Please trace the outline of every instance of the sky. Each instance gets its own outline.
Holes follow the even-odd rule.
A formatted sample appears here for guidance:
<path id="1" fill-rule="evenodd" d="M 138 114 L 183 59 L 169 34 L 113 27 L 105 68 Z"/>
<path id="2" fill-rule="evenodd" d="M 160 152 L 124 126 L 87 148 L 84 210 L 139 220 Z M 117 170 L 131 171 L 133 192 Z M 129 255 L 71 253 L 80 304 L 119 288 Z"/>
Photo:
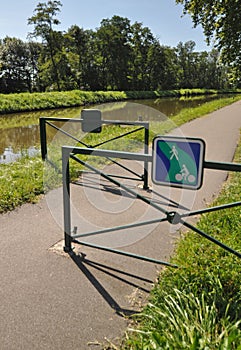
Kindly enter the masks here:
<path id="1" fill-rule="evenodd" d="M 182 5 L 176 5 L 175 0 L 78 0 L 61 0 L 62 5 L 61 10 L 57 17 L 62 22 L 56 29 L 63 31 L 67 31 L 71 26 L 75 24 L 84 29 L 95 29 L 99 27 L 102 19 L 110 18 L 115 15 L 128 18 L 132 24 L 137 21 L 150 29 L 154 36 L 158 38 L 161 44 L 173 47 L 177 46 L 180 41 L 184 42 L 192 40 L 196 43 L 195 51 L 209 51 L 213 48 L 206 45 L 205 39 L 201 27 L 193 28 L 193 24 L 189 15 L 182 16 Z M 39 2 L 47 2 L 47 0 L 7 0 L 1 5 L 0 18 L 0 40 L 7 36 L 18 38 L 27 41 L 27 34 L 33 30 L 33 27 L 27 24 L 28 18 L 32 16 L 36 7 Z"/>

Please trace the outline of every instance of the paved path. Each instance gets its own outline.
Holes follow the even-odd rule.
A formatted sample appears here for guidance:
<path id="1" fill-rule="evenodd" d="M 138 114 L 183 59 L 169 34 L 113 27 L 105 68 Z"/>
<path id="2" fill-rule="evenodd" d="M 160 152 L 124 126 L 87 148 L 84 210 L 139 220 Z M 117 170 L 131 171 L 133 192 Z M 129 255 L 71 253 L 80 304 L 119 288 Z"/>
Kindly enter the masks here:
<path id="1" fill-rule="evenodd" d="M 144 262 L 84 247 L 76 248 L 77 254 L 71 258 L 62 254 L 55 244 L 63 238 L 62 230 L 56 221 L 61 221 L 61 198 L 58 191 L 54 191 L 35 205 L 25 205 L 14 211 L 0 216 L 1 240 L 0 267 L 1 280 L 0 289 L 0 338 L 2 350 L 65 349 L 101 349 L 106 339 L 116 342 L 124 332 L 127 322 L 123 316 L 138 310 L 139 306 L 145 301 L 161 266 L 156 264 Z M 157 211 L 149 209 L 146 205 L 122 192 L 121 196 L 117 189 L 105 183 L 99 185 L 97 181 L 89 176 L 84 178 L 80 183 L 72 186 L 73 205 L 82 214 L 73 214 L 73 220 L 82 231 L 90 225 L 101 226 L 118 224 L 131 222 L 160 215 Z M 206 160 L 231 161 L 238 141 L 241 124 L 241 101 L 214 113 L 184 125 L 181 129 L 185 136 L 201 137 L 206 141 L 207 149 Z M 161 224 L 149 228 L 132 230 L 130 235 L 124 234 L 122 238 L 117 234 L 111 243 L 112 246 L 126 245 L 125 250 L 168 261 L 178 235 L 170 224 Z M 200 208 L 211 202 L 218 192 L 226 175 L 222 171 L 205 171 L 204 185 L 201 190 L 194 192 L 153 187 L 154 193 L 147 194 L 157 203 L 169 209 L 175 207 L 175 202 L 180 202 L 179 207 Z M 99 208 L 99 204 L 111 203 L 112 213 L 110 217 L 107 208 Z M 78 252 L 88 254 L 84 262 Z M 174 202 L 167 200 L 170 194 Z M 96 191 L 96 187 L 101 187 L 101 191 Z M 83 182 L 89 186 L 82 187 Z"/>

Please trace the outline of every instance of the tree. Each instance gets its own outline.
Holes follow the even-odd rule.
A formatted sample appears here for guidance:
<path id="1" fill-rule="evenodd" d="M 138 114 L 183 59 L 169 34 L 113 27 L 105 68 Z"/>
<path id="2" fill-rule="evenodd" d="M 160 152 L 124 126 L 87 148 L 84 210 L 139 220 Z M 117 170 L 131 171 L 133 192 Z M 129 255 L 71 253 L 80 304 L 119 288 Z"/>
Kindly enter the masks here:
<path id="1" fill-rule="evenodd" d="M 105 83 L 105 89 L 116 89 L 125 90 L 128 88 L 128 77 L 130 57 L 131 51 L 129 42 L 130 28 L 130 20 L 119 16 L 114 16 L 110 19 L 102 19 L 100 28 L 96 31 L 96 40 L 99 56 L 98 64 L 100 65 L 102 78 Z"/>
<path id="2" fill-rule="evenodd" d="M 132 58 L 130 63 L 131 69 L 131 77 L 132 83 L 131 88 L 137 90 L 148 90 L 150 85 L 150 77 L 152 69 L 152 59 L 154 56 L 154 47 L 157 43 L 154 37 L 149 28 L 143 27 L 142 23 L 136 22 L 131 26 L 131 38 Z"/>
<path id="3" fill-rule="evenodd" d="M 34 25 L 34 31 L 31 33 L 29 33 L 29 37 L 34 37 L 36 38 L 41 37 L 43 42 L 46 46 L 46 48 L 50 56 L 51 62 L 53 69 L 54 81 L 56 84 L 59 91 L 61 90 L 60 81 L 60 73 L 57 65 L 56 58 L 56 54 L 58 54 L 61 49 L 59 46 L 59 41 L 60 33 L 53 30 L 54 25 L 59 25 L 60 21 L 56 17 L 57 13 L 60 12 L 60 8 L 62 5 L 60 1 L 55 0 L 53 1 L 49 1 L 46 3 L 38 3 L 34 11 L 34 15 L 28 19 L 28 25 Z"/>
<path id="4" fill-rule="evenodd" d="M 68 59 L 73 74 L 75 87 L 79 89 L 88 88 L 92 82 L 87 82 L 90 78 L 90 72 L 91 62 L 95 55 L 93 55 L 93 32 L 90 30 L 85 30 L 81 28 L 76 25 L 74 25 L 69 28 L 67 32 L 64 36 L 65 44 L 66 55 Z"/>
<path id="5" fill-rule="evenodd" d="M 0 61 L 1 91 L 9 93 L 12 92 L 22 92 L 27 91 L 31 92 L 36 87 L 38 72 L 37 66 L 38 62 L 38 55 L 41 49 L 39 43 L 26 43 L 19 39 L 15 38 L 6 37 L 2 42 L 0 46 Z"/>
<path id="6" fill-rule="evenodd" d="M 193 41 L 188 41 L 185 43 L 180 42 L 177 46 L 177 51 L 179 67 L 180 68 L 179 72 L 180 86 L 183 88 L 192 88 L 196 87 L 195 80 L 196 76 L 195 71 L 196 70 L 195 65 L 195 53 L 194 55 L 195 42 Z"/>
<path id="7" fill-rule="evenodd" d="M 230 64 L 239 76 L 241 72 L 241 4 L 239 0 L 176 0 L 176 3 L 184 4 L 184 13 L 190 14 L 195 26 L 202 25 L 208 44 L 213 39 L 215 40 L 216 46 L 221 52 L 223 61 Z"/>
<path id="8" fill-rule="evenodd" d="M 29 92 L 36 91 L 41 91 L 40 81 L 39 80 L 39 57 L 41 53 L 43 48 L 41 43 L 31 41 L 26 43 L 26 47 L 28 59 L 27 69 L 26 73 L 27 77 L 28 87 Z"/>
<path id="9" fill-rule="evenodd" d="M 11 92 L 82 89 L 89 90 L 148 90 L 204 87 L 203 88 L 218 88 L 228 87 L 227 78 L 234 80 L 238 73 L 238 67 L 233 64 L 228 70 L 221 60 L 219 51 L 215 49 L 210 52 L 194 52 L 195 44 L 192 40 L 181 44 L 174 48 L 161 45 L 158 39 L 154 37 L 150 29 L 137 22 L 132 25 L 129 19 L 114 15 L 111 19 L 103 19 L 99 28 L 95 30 L 85 30 L 75 25 L 71 26 L 67 32 L 56 31 L 53 27 L 61 22 L 56 17 L 62 5 L 59 1 L 49 1 L 45 3 L 39 3 L 28 23 L 34 25 L 34 30 L 28 37 L 42 38 L 42 42 L 36 41 L 23 42 L 19 39 L 8 37 L 0 41 L 0 92 Z M 236 58 L 237 63 L 239 52 Z"/>
<path id="10" fill-rule="evenodd" d="M 153 69 L 152 81 L 155 81 L 155 79 L 158 79 L 158 84 L 151 89 L 158 89 L 166 90 L 171 89 L 176 89 L 179 83 L 178 66 L 178 58 L 176 53 L 176 49 L 166 46 L 160 46 L 159 53 L 159 58 L 152 63 L 154 68 L 156 65 L 156 70 Z"/>

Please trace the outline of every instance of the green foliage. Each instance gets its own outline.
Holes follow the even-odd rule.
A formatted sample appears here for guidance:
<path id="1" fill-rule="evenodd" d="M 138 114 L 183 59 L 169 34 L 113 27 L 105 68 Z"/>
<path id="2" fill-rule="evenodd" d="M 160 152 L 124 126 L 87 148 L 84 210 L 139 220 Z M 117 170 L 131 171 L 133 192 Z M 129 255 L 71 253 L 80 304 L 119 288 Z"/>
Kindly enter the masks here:
<path id="1" fill-rule="evenodd" d="M 144 326 L 139 329 L 131 329 L 135 337 L 133 341 L 129 338 L 126 345 L 126 349 L 134 350 L 135 349 L 189 349 L 197 350 L 216 349 L 236 349 L 240 346 L 241 334 L 240 325 L 241 321 L 230 321 L 229 315 L 229 304 L 226 308 L 223 316 L 221 319 L 216 304 L 215 295 L 212 301 L 207 300 L 207 295 L 203 291 L 199 297 L 191 292 L 181 291 L 177 289 L 173 289 L 172 293 L 164 291 L 158 295 L 158 300 L 153 303 L 149 303 L 144 312 L 135 318 L 145 320 Z M 216 290 L 216 286 L 213 284 L 213 294 Z M 215 281 L 222 288 L 218 279 Z"/>
<path id="2" fill-rule="evenodd" d="M 206 239 L 199 236 L 195 233 L 186 232 L 178 244 L 175 256 L 173 257 L 172 262 L 180 266 L 175 271 L 168 268 L 160 275 L 159 282 L 152 292 L 150 303 L 146 306 L 141 314 L 136 317 L 137 322 L 136 327 L 131 329 L 127 336 L 127 340 L 123 348 L 132 350 L 137 349 L 218 349 L 222 350 L 227 349 L 241 349 L 241 294 L 240 279 L 241 267 L 238 258 L 218 247 Z M 241 246 L 240 227 L 240 207 L 223 211 L 213 212 L 202 216 L 199 222 L 198 227 L 224 243 L 239 251 Z M 229 202 L 240 200 L 241 178 L 240 173 L 234 173 L 229 179 L 214 205 L 219 205 Z M 241 144 L 237 151 L 235 161 L 241 163 Z"/>
<path id="3" fill-rule="evenodd" d="M 61 179 L 58 173 L 52 168 L 45 168 L 43 173 L 42 164 L 39 158 L 26 158 L 14 163 L 8 164 L 2 164 L 0 167 L 0 212 L 14 209 L 16 206 L 29 201 L 35 201 L 37 195 L 44 192 L 43 183 L 43 175 L 46 191 L 60 184 Z M 97 103 L 126 98 L 140 98 L 173 94 L 174 95 L 188 95 L 192 93 L 199 94 L 204 90 L 185 90 L 179 91 L 175 91 L 161 92 L 114 92 L 80 92 L 82 91 L 48 93 L 0 95 L 0 102 L 8 102 L 8 111 L 10 111 L 29 108 L 35 106 L 36 109 L 58 106 L 80 103 L 86 103 L 94 100 Z M 236 99 L 240 99 L 239 94 L 235 99 L 232 98 L 219 100 L 218 105 L 213 101 L 196 108 L 189 109 L 187 113 L 175 116 L 162 123 L 158 123 L 152 122 L 150 139 L 157 134 L 164 133 L 171 130 L 175 126 L 180 125 L 184 122 L 209 112 L 226 104 L 234 102 Z M 133 129 L 129 127 L 125 128 L 105 126 L 101 134 L 89 134 L 82 140 L 88 144 L 95 144 Z M 143 139 L 143 132 L 139 131 L 138 133 L 134 133 L 125 138 L 114 141 L 108 145 L 109 148 L 116 149 L 120 147 L 127 151 L 134 151 L 139 148 Z M 15 117 L 13 121 L 11 116 L 0 123 L 2 128 L 11 126 L 25 125 L 29 125 L 29 120 L 19 120 Z M 61 156 L 54 148 L 50 154 L 55 156 L 52 160 L 58 168 L 61 168 L 60 162 Z M 76 178 L 82 169 L 75 163 L 71 171 L 72 178 Z M 39 118 L 34 115 L 29 118 L 37 123 Z M 102 164 L 95 162 L 95 165 L 102 166 Z M 25 168 L 29 171 L 25 173 Z M 33 170 L 33 176 L 30 175 Z"/>
<path id="4" fill-rule="evenodd" d="M 234 68 L 233 72 L 240 83 L 241 59 L 240 60 L 241 44 L 240 40 L 241 32 L 241 27 L 240 2 L 238 1 L 203 0 L 176 0 L 176 2 L 184 5 L 184 13 L 190 14 L 195 26 L 201 24 L 208 42 L 209 44 L 214 37 L 216 45 L 222 53 L 222 60 L 224 61 Z"/>
<path id="5" fill-rule="evenodd" d="M 11 92 L 38 91 L 64 91 L 78 89 L 91 91 L 126 90 L 165 90 L 185 88 L 212 88 L 219 89 L 234 86 L 239 80 L 234 74 L 232 67 L 226 67 L 220 60 L 219 53 L 215 48 L 209 52 L 195 52 L 195 44 L 192 40 L 185 43 L 180 42 L 176 48 L 164 46 L 154 36 L 149 28 L 138 22 L 132 24 L 128 18 L 121 17 L 116 15 L 109 19 L 103 19 L 96 30 L 85 30 L 75 25 L 62 32 L 54 29 L 60 22 L 57 17 L 62 5 L 60 1 L 55 0 L 37 4 L 32 17 L 28 18 L 28 24 L 33 25 L 33 31 L 29 34 L 29 38 L 41 38 L 43 43 L 24 42 L 19 39 L 6 37 L 0 44 L 0 91 L 7 93 Z"/>
<path id="6" fill-rule="evenodd" d="M 28 157 L 16 162 L 8 164 L 2 164 L 0 167 L 0 213 L 5 211 L 14 209 L 17 206 L 25 202 L 32 202 L 36 201 L 37 196 L 43 193 L 43 167 L 42 162 L 40 158 L 28 158 Z"/>
<path id="7" fill-rule="evenodd" d="M 16 112 L 33 111 L 48 109 L 53 109 L 67 107 L 73 107 L 91 104 L 96 104 L 132 99 L 143 99 L 165 97 L 185 97 L 202 95 L 207 94 L 213 94 L 217 93 L 217 90 L 199 89 L 183 89 L 179 90 L 153 91 L 96 91 L 96 92 L 76 90 L 71 91 L 36 93 L 0 94 L 0 114 L 4 114 Z M 234 93 L 237 91 L 226 91 Z"/>
<path id="8" fill-rule="evenodd" d="M 30 92 L 34 89 L 34 85 L 37 78 L 37 58 L 41 50 L 41 44 L 32 42 L 26 43 L 19 39 L 14 38 L 6 37 L 0 45 L 0 91 L 4 93 L 21 92 L 29 91 Z"/>
<path id="9" fill-rule="evenodd" d="M 57 0 L 51 1 L 50 0 L 46 3 L 38 3 L 34 11 L 34 15 L 28 19 L 28 24 L 34 25 L 34 31 L 28 35 L 31 37 L 35 37 L 36 38 L 41 37 L 46 46 L 45 48 L 47 56 L 51 57 L 50 58 L 51 66 L 51 70 L 45 69 L 48 67 L 42 67 L 42 71 L 47 71 L 50 75 L 53 81 L 57 86 L 58 91 L 62 90 L 61 89 L 61 76 L 61 72 L 66 73 L 66 71 L 61 64 L 61 59 L 59 56 L 61 49 L 62 34 L 53 30 L 54 25 L 59 25 L 60 21 L 56 17 L 57 13 L 60 12 L 61 2 Z M 61 57 L 64 59 L 64 55 Z"/>
<path id="10" fill-rule="evenodd" d="M 68 107 L 72 107 L 90 104 L 97 104 L 112 101 L 116 101 L 121 100 L 126 98 L 125 92 L 100 92 L 91 92 L 87 91 L 73 90 L 75 91 L 61 92 L 56 92 L 36 93 L 28 94 L 30 93 L 11 94 L 7 95 L 3 94 L 0 94 L 0 114 L 4 114 L 13 112 L 28 111 L 59 108 Z"/>

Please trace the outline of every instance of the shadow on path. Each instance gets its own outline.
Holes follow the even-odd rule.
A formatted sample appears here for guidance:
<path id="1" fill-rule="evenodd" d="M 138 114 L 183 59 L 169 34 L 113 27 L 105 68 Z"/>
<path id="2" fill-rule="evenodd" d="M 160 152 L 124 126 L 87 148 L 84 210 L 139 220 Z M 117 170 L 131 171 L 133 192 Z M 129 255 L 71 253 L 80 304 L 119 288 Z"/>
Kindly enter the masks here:
<path id="1" fill-rule="evenodd" d="M 133 274 L 116 269 L 106 265 L 89 260 L 85 258 L 85 254 L 78 255 L 74 253 L 70 253 L 70 257 L 81 271 L 87 278 L 111 308 L 115 310 L 116 314 L 123 317 L 128 316 L 139 313 L 139 310 L 128 309 L 122 308 L 114 298 L 110 294 L 104 287 L 101 283 L 94 275 L 90 270 L 88 266 L 102 272 L 111 277 L 127 284 L 134 287 L 143 292 L 148 293 L 153 285 L 153 281 Z M 116 275 L 119 274 L 150 284 L 150 289 L 147 289 L 138 284 L 128 280 L 125 278 Z"/>

